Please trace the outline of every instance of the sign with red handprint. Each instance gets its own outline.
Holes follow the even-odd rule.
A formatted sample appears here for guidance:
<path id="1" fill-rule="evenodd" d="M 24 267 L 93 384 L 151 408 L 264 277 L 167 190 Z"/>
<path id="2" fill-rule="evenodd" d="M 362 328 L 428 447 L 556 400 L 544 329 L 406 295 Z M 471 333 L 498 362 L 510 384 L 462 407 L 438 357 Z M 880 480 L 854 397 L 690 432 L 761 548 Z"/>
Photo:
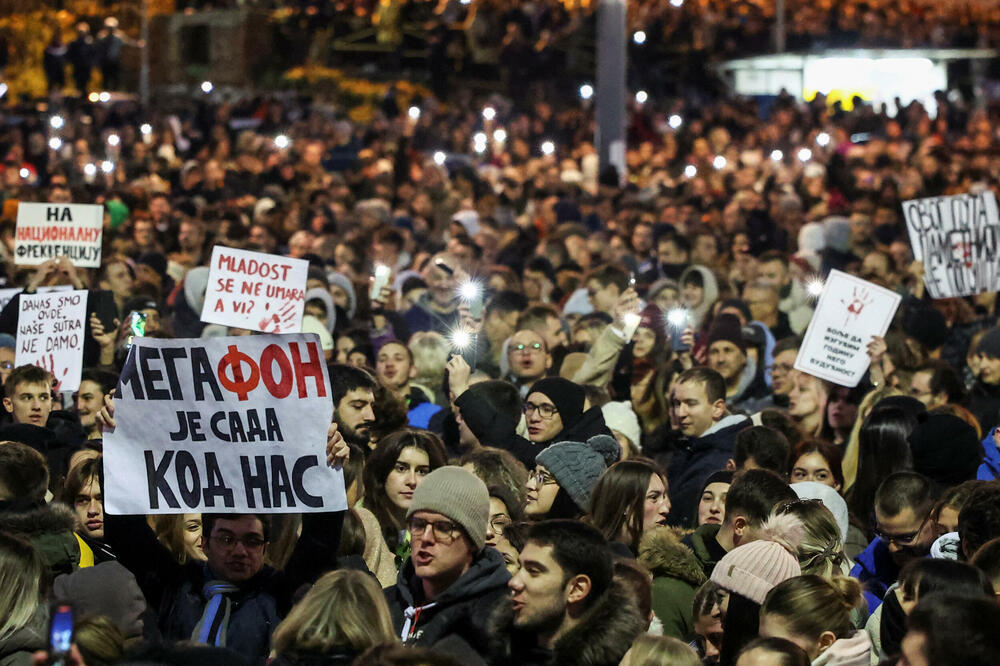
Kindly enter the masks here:
<path id="1" fill-rule="evenodd" d="M 869 365 L 868 346 L 874 336 L 883 336 L 889 325 L 901 300 L 900 296 L 894 292 L 849 274 L 834 270 L 827 279 L 795 362 L 796 369 L 843 386 L 854 387 L 862 379 Z"/>
<path id="2" fill-rule="evenodd" d="M 83 349 L 85 337 L 84 320 L 87 313 L 87 290 L 50 293 L 24 294 L 20 296 L 15 355 L 15 365 L 33 364 L 49 371 L 54 377 L 56 391 L 73 391 L 79 389 L 83 359 Z"/>
<path id="3" fill-rule="evenodd" d="M 205 300 L 200 319 L 205 322 L 269 333 L 300 333 L 304 308 L 308 261 L 269 254 L 216 246 L 213 251 Z"/>

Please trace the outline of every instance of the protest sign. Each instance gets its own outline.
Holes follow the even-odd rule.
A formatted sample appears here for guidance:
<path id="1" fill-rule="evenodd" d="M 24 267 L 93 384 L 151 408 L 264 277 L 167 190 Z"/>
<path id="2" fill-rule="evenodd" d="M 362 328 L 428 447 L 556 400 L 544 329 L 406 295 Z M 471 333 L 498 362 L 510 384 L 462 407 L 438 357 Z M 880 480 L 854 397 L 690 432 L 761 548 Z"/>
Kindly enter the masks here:
<path id="1" fill-rule="evenodd" d="M 101 267 L 101 248 L 103 221 L 103 206 L 87 204 L 21 203 L 18 207 L 14 252 L 16 265 L 33 266 L 41 264 L 48 260 L 67 256 L 76 267 L 97 268 Z"/>
<path id="2" fill-rule="evenodd" d="M 105 467 L 116 472 L 107 476 L 104 492 L 105 510 L 111 514 L 146 514 L 204 512 L 233 513 L 298 513 L 342 510 L 346 505 L 342 472 L 326 466 L 326 441 L 333 410 L 327 369 L 318 337 L 314 333 L 189 339 L 136 338 L 122 372 L 115 401 L 116 428 L 104 436 Z"/>
<path id="3" fill-rule="evenodd" d="M 925 285 L 929 295 L 936 299 L 971 295 L 1000 290 L 1000 258 L 998 254 L 998 235 L 1000 231 L 1000 213 L 994 193 L 988 190 L 978 194 L 964 194 L 905 201 L 902 207 L 915 259 L 923 262 Z"/>
<path id="4" fill-rule="evenodd" d="M 828 277 L 805 335 L 794 365 L 796 369 L 845 387 L 854 387 L 859 383 L 870 363 L 866 349 L 873 336 L 884 336 L 902 299 L 898 294 L 872 283 L 834 269 Z"/>
<path id="5" fill-rule="evenodd" d="M 56 391 L 73 391 L 79 389 L 83 360 L 83 349 L 85 338 L 84 320 L 87 314 L 88 291 L 84 290 L 33 294 L 22 294 L 20 298 L 15 353 L 15 366 L 27 364 L 37 365 L 51 372 L 56 379 Z"/>
<path id="6" fill-rule="evenodd" d="M 295 333 L 300 331 L 304 309 L 308 262 L 304 260 L 219 246 L 215 246 L 212 254 L 208 284 L 201 316 L 203 322 L 269 333 Z"/>
<path id="7" fill-rule="evenodd" d="M 2 311 L 17 294 L 24 290 L 19 287 L 7 288 L 0 289 L 0 311 Z M 39 286 L 35 292 L 41 294 L 62 291 L 73 291 L 72 285 L 59 285 L 57 286 Z"/>

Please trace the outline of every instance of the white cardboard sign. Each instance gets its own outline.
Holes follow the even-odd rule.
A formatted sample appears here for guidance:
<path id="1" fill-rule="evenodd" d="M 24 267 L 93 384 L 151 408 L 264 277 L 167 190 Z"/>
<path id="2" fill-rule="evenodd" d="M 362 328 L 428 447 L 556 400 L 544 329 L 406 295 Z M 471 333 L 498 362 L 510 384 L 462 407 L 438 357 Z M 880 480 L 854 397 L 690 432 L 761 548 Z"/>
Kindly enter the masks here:
<path id="1" fill-rule="evenodd" d="M 209 278 L 201 319 L 204 322 L 268 333 L 295 333 L 300 332 L 305 303 L 305 292 L 309 263 L 304 260 L 219 246 L 215 246 L 212 254 Z"/>
<path id="2" fill-rule="evenodd" d="M 981 193 L 945 196 L 906 201 L 901 204 L 915 259 L 924 263 L 924 282 L 929 295 L 934 299 L 965 296 L 1000 290 L 1000 213 L 996 198 L 992 191 L 987 190 Z"/>
<path id="3" fill-rule="evenodd" d="M 76 267 L 97 268 L 101 267 L 101 248 L 103 224 L 103 206 L 93 204 L 28 203 L 21 203 L 18 207 L 14 252 L 16 265 L 35 266 L 66 255 Z"/>
<path id="4" fill-rule="evenodd" d="M 27 364 L 37 365 L 52 373 L 57 383 L 56 390 L 61 392 L 78 390 L 80 384 L 85 336 L 85 318 L 87 314 L 87 290 L 34 294 L 22 294 L 20 298 L 15 357 L 15 366 Z"/>
<path id="5" fill-rule="evenodd" d="M 314 333 L 187 339 L 136 338 L 122 372 L 115 401 L 116 429 L 104 433 L 105 467 L 116 472 L 108 476 L 103 500 L 108 514 L 219 513 L 295 513 L 337 511 L 347 507 L 342 472 L 326 465 L 326 441 L 333 410 L 328 373 L 319 339 Z"/>
<path id="6" fill-rule="evenodd" d="M 870 363 L 866 349 L 873 336 L 884 336 L 901 301 L 901 297 L 892 291 L 841 271 L 833 270 L 828 277 L 805 335 L 794 365 L 795 369 L 846 387 L 854 387 L 859 383 Z"/>

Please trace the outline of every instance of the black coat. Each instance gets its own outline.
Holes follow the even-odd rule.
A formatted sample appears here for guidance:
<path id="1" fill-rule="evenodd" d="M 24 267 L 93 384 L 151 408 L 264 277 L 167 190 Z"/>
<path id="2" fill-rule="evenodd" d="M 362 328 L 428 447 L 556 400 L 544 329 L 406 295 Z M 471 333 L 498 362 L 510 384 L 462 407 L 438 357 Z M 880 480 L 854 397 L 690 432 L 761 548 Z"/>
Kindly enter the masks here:
<path id="1" fill-rule="evenodd" d="M 706 479 L 714 472 L 726 469 L 727 461 L 732 457 L 736 434 L 750 426 L 750 420 L 745 417 L 730 417 L 733 423 L 705 436 L 690 439 L 673 453 L 668 470 L 668 483 L 671 506 L 668 522 L 674 526 L 687 526 L 693 515 Z"/>
<path id="2" fill-rule="evenodd" d="M 338 548 L 344 512 L 303 514 L 301 535 L 284 572 L 265 566 L 251 579 L 239 585 L 240 591 L 231 597 L 234 603 L 227 631 L 227 647 L 251 659 L 264 659 L 269 655 L 271 634 L 279 622 L 290 610 L 295 592 L 304 584 L 311 582 L 332 565 Z M 206 600 L 202 593 L 203 585 L 215 577 L 206 564 L 197 561 L 179 565 L 171 553 L 160 544 L 142 516 L 115 516 L 105 514 L 105 540 L 117 554 L 120 562 L 135 575 L 150 605 L 157 611 L 158 623 L 166 640 L 188 641 L 205 610 Z"/>
<path id="3" fill-rule="evenodd" d="M 490 663 L 499 666 L 617 666 L 635 639 L 646 628 L 646 620 L 642 618 L 631 592 L 621 583 L 615 582 L 593 606 L 584 613 L 579 623 L 558 639 L 551 650 L 539 646 L 536 636 L 514 628 L 512 608 L 509 601 L 498 608 L 491 619 L 490 634 Z"/>
<path id="4" fill-rule="evenodd" d="M 457 658 L 466 666 L 485 662 L 483 653 L 488 641 L 489 618 L 492 612 L 508 598 L 507 582 L 511 579 L 499 551 L 487 547 L 477 556 L 468 570 L 436 599 L 433 606 L 423 600 L 422 580 L 416 575 L 411 559 L 404 563 L 397 584 L 384 590 L 395 630 L 401 636 L 405 622 L 405 611 L 409 608 L 421 608 L 412 625 L 403 644 L 431 648 L 438 652 Z"/>

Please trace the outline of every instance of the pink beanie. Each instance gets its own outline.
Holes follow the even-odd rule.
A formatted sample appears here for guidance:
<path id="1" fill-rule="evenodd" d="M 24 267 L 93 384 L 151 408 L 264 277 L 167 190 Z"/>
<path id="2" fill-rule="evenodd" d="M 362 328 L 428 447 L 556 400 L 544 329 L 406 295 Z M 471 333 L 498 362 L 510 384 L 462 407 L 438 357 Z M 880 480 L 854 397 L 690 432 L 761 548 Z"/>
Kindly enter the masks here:
<path id="1" fill-rule="evenodd" d="M 723 588 L 762 605 L 770 589 L 787 579 L 801 575 L 801 569 L 795 552 L 802 539 L 804 528 L 800 520 L 791 514 L 784 514 L 772 518 L 763 526 L 761 539 L 740 546 L 729 552 L 716 564 L 710 579 Z"/>

